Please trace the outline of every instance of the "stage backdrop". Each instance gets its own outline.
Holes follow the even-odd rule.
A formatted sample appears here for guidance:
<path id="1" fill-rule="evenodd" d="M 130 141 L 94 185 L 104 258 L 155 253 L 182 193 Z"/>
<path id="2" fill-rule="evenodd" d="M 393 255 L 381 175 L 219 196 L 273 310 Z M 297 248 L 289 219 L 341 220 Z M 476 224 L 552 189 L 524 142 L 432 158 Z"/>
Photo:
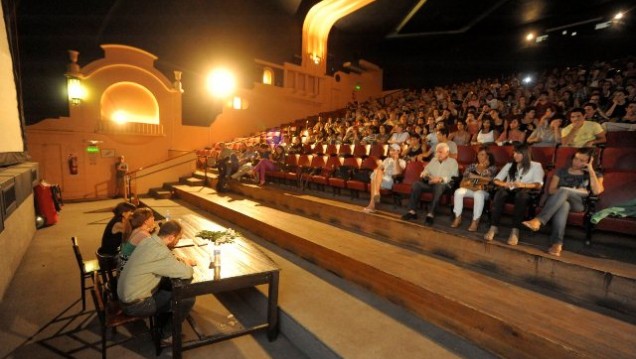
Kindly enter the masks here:
<path id="1" fill-rule="evenodd" d="M 5 166 L 24 161 L 23 155 L 24 149 L 23 135 L 20 116 L 14 71 L 13 62 L 9 40 L 12 31 L 13 21 L 4 14 L 12 14 L 4 7 L 8 2 L 3 0 L 2 13 L 2 18 L 0 18 L 0 79 L 0 104 L 0 166 Z"/>

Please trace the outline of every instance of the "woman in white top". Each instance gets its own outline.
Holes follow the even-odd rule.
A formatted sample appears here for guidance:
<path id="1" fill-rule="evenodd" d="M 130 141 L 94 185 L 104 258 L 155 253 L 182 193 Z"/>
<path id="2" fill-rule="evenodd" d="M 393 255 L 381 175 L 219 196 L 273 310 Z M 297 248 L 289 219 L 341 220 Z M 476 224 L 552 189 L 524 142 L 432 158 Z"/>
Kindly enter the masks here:
<path id="1" fill-rule="evenodd" d="M 481 129 L 474 137 L 472 143 L 475 144 L 487 144 L 494 143 L 498 136 L 498 133 L 492 128 L 491 119 L 483 119 Z"/>
<path id="2" fill-rule="evenodd" d="M 391 189 L 394 181 L 394 176 L 400 175 L 404 170 L 406 166 L 406 161 L 400 157 L 400 147 L 394 143 L 389 150 L 389 156 L 384 161 L 378 160 L 378 167 L 371 173 L 370 194 L 370 201 L 368 206 L 363 209 L 364 212 L 369 213 L 375 212 L 375 205 L 380 202 L 380 189 Z"/>
<path id="3" fill-rule="evenodd" d="M 517 245 L 519 237 L 519 228 L 521 228 L 528 205 L 531 190 L 538 190 L 542 188 L 544 177 L 544 171 L 540 163 L 531 161 L 531 154 L 528 146 L 524 144 L 515 145 L 513 156 L 513 161 L 506 164 L 499 172 L 493 181 L 497 189 L 493 200 L 492 209 L 491 226 L 483 238 L 488 241 L 493 240 L 498 231 L 498 227 L 505 203 L 509 199 L 514 199 L 513 227 L 507 242 L 510 245 Z"/>

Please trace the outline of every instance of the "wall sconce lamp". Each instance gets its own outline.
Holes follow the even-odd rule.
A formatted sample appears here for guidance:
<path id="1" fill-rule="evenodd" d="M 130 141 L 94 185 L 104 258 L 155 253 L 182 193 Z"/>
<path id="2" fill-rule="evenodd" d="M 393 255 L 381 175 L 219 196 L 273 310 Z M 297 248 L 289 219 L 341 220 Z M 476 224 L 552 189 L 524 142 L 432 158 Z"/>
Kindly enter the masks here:
<path id="1" fill-rule="evenodd" d="M 83 89 L 81 84 L 81 80 L 79 78 L 71 77 L 67 77 L 67 83 L 68 99 L 71 105 L 76 106 L 80 104 L 83 98 Z"/>
<path id="2" fill-rule="evenodd" d="M 79 65 L 77 63 L 79 52 L 72 50 L 68 50 L 69 58 L 71 61 L 67 67 L 67 71 L 65 75 L 67 78 L 67 87 L 68 99 L 71 105 L 75 106 L 79 105 L 85 96 L 85 92 L 82 86 L 81 79 L 81 74 Z"/>

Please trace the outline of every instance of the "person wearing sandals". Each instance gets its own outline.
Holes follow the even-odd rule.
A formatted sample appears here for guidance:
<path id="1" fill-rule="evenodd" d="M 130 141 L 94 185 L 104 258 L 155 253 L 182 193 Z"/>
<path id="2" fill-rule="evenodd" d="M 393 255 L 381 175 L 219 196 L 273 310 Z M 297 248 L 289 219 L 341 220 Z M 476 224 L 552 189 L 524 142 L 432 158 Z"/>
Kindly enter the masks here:
<path id="1" fill-rule="evenodd" d="M 488 190 L 482 189 L 460 187 L 454 193 L 454 204 L 453 211 L 455 218 L 450 226 L 456 228 L 460 226 L 462 217 L 461 216 L 463 208 L 463 201 L 465 197 L 474 198 L 473 214 L 473 218 L 468 230 L 472 232 L 477 231 L 484 207 L 485 203 L 489 196 Z M 496 172 L 496 168 L 493 155 L 488 151 L 487 147 L 482 147 L 478 150 L 476 162 L 469 165 L 465 170 L 463 175 L 463 179 L 470 179 L 475 184 L 487 183 L 491 182 Z"/>
<path id="2" fill-rule="evenodd" d="M 389 151 L 389 156 L 382 161 L 378 159 L 376 168 L 370 175 L 371 180 L 370 187 L 370 198 L 369 205 L 363 209 L 364 212 L 369 213 L 375 212 L 375 205 L 380 202 L 380 189 L 391 189 L 394 182 L 394 176 L 400 175 L 406 167 L 406 161 L 400 157 L 400 146 L 397 144 L 391 144 Z"/>
<path id="3" fill-rule="evenodd" d="M 591 193 L 597 196 L 604 191 L 603 178 L 593 168 L 593 150 L 589 148 L 579 148 L 573 157 L 570 166 L 559 169 L 551 179 L 548 189 L 549 196 L 541 212 L 537 217 L 521 223 L 533 231 L 537 231 L 552 219 L 552 228 L 550 237 L 552 245 L 548 250 L 549 254 L 557 256 L 561 255 L 564 234 L 569 211 L 580 212 L 584 210 L 584 199 Z"/>
<path id="4" fill-rule="evenodd" d="M 493 201 L 491 226 L 483 238 L 487 241 L 492 241 L 498 232 L 498 228 L 504 205 L 509 198 L 514 200 L 513 228 L 507 241 L 508 245 L 517 245 L 519 238 L 519 228 L 521 228 L 523 219 L 527 209 L 531 190 L 538 190 L 542 188 L 544 177 L 544 171 L 541 164 L 538 162 L 531 161 L 531 154 L 528 146 L 524 144 L 518 144 L 514 146 L 513 160 L 505 165 L 498 173 L 493 182 L 497 189 Z"/>

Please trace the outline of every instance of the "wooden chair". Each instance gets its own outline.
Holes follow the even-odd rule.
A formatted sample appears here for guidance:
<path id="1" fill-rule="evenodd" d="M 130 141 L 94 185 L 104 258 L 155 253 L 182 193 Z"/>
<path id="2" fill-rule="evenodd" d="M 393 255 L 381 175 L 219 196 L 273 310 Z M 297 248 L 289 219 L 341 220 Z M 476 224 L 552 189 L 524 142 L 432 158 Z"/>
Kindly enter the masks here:
<path id="1" fill-rule="evenodd" d="M 126 324 L 149 319 L 149 327 L 157 355 L 160 353 L 160 342 L 158 330 L 155 326 L 155 321 L 153 316 L 144 317 L 140 316 L 129 316 L 124 313 L 118 301 L 114 295 L 106 289 L 98 273 L 94 271 L 93 276 L 94 285 L 91 290 L 91 294 L 93 299 L 96 312 L 100 321 L 101 331 L 101 346 L 102 358 L 106 359 L 106 333 L 108 328 L 112 329 L 113 333 L 116 333 L 116 328 Z"/>
<path id="2" fill-rule="evenodd" d="M 91 286 L 87 286 L 87 279 L 93 279 L 93 274 L 98 272 L 100 268 L 97 260 L 96 259 L 85 261 L 82 256 L 78 243 L 77 237 L 71 237 L 72 245 L 75 256 L 80 272 L 80 284 L 82 303 L 82 311 L 85 311 L 86 307 L 86 298 L 85 291 L 90 289 L 94 286 L 93 282 Z"/>
<path id="3" fill-rule="evenodd" d="M 110 254 L 102 253 L 101 248 L 95 253 L 99 266 L 99 272 L 103 283 L 116 295 L 116 291 L 117 271 L 119 263 L 119 256 L 116 254 Z"/>

